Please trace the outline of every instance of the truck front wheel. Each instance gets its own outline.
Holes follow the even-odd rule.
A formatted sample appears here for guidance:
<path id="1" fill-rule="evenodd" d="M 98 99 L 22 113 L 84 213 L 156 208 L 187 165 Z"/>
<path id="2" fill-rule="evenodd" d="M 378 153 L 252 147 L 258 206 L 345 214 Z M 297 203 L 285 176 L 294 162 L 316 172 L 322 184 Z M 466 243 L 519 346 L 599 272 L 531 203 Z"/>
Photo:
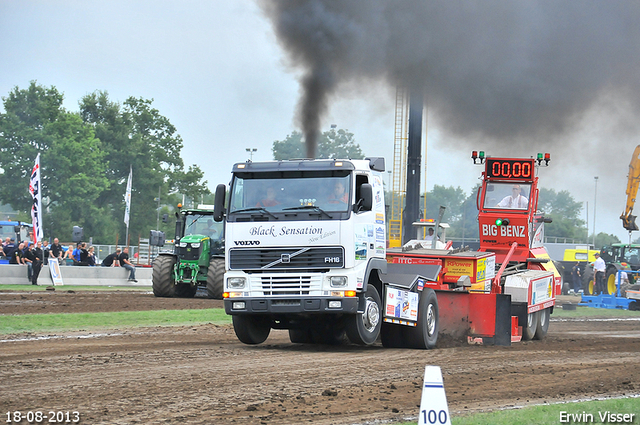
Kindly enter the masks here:
<path id="1" fill-rule="evenodd" d="M 234 330 L 238 339 L 243 343 L 252 345 L 259 344 L 265 341 L 269 335 L 271 329 L 269 321 L 263 317 L 255 316 L 233 315 L 232 319 Z"/>
<path id="2" fill-rule="evenodd" d="M 176 258 L 172 256 L 162 255 L 154 259 L 152 275 L 152 284 L 153 292 L 156 297 L 174 297 L 176 291 L 174 277 L 174 267 L 176 263 Z"/>
<path id="3" fill-rule="evenodd" d="M 381 303 L 381 299 L 376 288 L 369 283 L 360 304 L 362 311 L 350 316 L 346 317 L 346 331 L 348 339 L 354 344 L 365 345 L 371 345 L 376 341 L 380 333 L 382 318 L 381 314 L 382 310 Z"/>

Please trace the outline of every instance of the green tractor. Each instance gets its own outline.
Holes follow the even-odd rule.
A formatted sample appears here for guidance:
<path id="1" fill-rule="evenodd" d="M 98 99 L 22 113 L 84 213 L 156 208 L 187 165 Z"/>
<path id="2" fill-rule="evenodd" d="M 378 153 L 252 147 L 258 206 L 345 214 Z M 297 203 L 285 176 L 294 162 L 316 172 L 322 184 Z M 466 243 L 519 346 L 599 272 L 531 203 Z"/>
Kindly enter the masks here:
<path id="1" fill-rule="evenodd" d="M 224 270 L 224 222 L 214 222 L 213 217 L 213 210 L 201 209 L 185 209 L 176 214 L 176 233 L 173 253 L 165 252 L 158 255 L 154 261 L 153 266 L 152 283 L 154 295 L 158 297 L 194 297 L 199 287 L 205 288 L 209 298 L 222 299 Z"/>
<path id="2" fill-rule="evenodd" d="M 618 243 L 608 246 L 604 246 L 600 251 L 600 256 L 606 262 L 605 287 L 608 295 L 615 295 L 617 292 L 616 276 L 618 271 L 628 269 L 636 271 L 640 269 L 640 244 L 626 244 Z M 593 269 L 592 264 L 585 269 L 583 280 L 584 293 L 590 295 L 594 294 Z M 621 296 L 624 297 L 627 289 L 638 290 L 640 286 L 637 275 L 632 274 L 628 275 L 631 286 L 621 286 Z"/>

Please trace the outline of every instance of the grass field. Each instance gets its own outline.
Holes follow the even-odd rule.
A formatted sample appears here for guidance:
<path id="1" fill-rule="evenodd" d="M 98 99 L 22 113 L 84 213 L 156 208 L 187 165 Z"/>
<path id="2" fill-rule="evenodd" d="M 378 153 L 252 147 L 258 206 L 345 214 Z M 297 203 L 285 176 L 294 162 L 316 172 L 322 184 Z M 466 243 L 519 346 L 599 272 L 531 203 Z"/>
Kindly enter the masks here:
<path id="1" fill-rule="evenodd" d="M 556 425 L 562 423 L 569 423 L 576 424 L 583 423 L 587 424 L 600 423 L 627 423 L 636 424 L 640 423 L 640 398 L 636 397 L 631 398 L 598 400 L 544 405 L 474 414 L 462 416 L 451 416 L 451 425 Z M 414 425 L 418 422 L 404 422 L 396 425 Z"/>

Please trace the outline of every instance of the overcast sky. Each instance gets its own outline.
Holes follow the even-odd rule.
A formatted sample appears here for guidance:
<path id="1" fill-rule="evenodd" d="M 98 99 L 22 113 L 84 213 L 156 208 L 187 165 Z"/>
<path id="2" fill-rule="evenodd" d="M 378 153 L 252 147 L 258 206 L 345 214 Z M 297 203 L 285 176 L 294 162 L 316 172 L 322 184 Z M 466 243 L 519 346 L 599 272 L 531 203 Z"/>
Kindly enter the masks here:
<path id="1" fill-rule="evenodd" d="M 272 143 L 301 128 L 295 117 L 301 91 L 299 83 L 303 70 L 293 65 L 282 41 L 276 38 L 273 22 L 254 1 L 195 0 L 182 2 L 157 0 L 135 1 L 51 0 L 33 1 L 0 0 L 0 96 L 5 96 L 15 87 L 26 88 L 33 79 L 43 86 L 54 86 L 64 94 L 66 109 L 77 111 L 80 97 L 97 90 L 107 91 L 112 101 L 122 102 L 131 96 L 154 99 L 154 106 L 175 125 L 184 142 L 182 155 L 186 165 L 197 164 L 204 172 L 212 192 L 218 183 L 228 183 L 232 164 L 249 158 L 246 148 L 255 148 L 254 161 L 271 160 Z M 541 169 L 539 174 L 541 187 L 570 191 L 576 201 L 589 203 L 589 228 L 592 232 L 595 191 L 594 176 L 598 176 L 596 230 L 615 234 L 625 243 L 629 237 L 618 219 L 625 206 L 628 165 L 635 146 L 640 142 L 635 127 L 620 130 L 617 116 L 633 115 L 624 102 L 603 98 L 575 116 L 572 130 L 559 135 L 554 139 L 496 146 L 481 137 L 466 139 L 439 125 L 441 116 L 428 109 L 427 191 L 435 184 L 460 187 L 468 194 L 477 181 L 483 168 L 471 164 L 471 149 L 484 150 L 491 156 L 513 155 L 527 157 L 546 151 L 552 153 L 550 167 Z M 395 97 L 395 88 L 385 80 L 372 79 L 365 84 L 344 85 L 330 96 L 327 115 L 321 118 L 321 128 L 326 131 L 333 124 L 354 133 L 357 142 L 367 156 L 385 156 L 388 170 L 392 168 Z M 626 52 L 636 61 L 635 52 Z"/>

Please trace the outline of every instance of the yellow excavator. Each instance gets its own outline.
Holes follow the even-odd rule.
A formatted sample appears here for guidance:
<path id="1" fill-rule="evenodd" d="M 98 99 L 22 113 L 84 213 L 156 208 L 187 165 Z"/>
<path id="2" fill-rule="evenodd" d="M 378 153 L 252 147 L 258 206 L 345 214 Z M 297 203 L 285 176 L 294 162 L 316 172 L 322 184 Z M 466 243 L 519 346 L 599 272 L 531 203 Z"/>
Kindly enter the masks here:
<path id="1" fill-rule="evenodd" d="M 638 226 L 635 221 L 636 216 L 632 215 L 633 208 L 635 203 L 640 181 L 640 144 L 635 148 L 629 167 L 628 184 L 626 192 L 627 196 L 626 209 L 620 217 L 623 222 L 623 227 L 630 232 L 639 230 Z"/>

